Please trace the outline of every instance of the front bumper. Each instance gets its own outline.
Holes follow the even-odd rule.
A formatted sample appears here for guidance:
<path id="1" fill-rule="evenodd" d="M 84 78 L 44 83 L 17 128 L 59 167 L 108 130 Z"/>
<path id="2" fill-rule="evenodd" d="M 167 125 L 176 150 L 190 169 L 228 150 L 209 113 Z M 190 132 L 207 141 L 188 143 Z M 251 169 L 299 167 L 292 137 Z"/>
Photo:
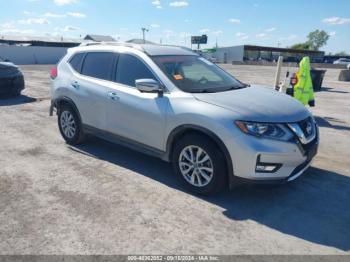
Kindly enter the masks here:
<path id="1" fill-rule="evenodd" d="M 232 160 L 233 172 L 234 178 L 238 180 L 257 183 L 280 183 L 292 181 L 301 175 L 307 170 L 318 151 L 319 137 L 317 126 L 315 129 L 316 135 L 314 139 L 305 145 L 299 142 L 298 138 L 296 137 L 291 141 L 289 142 L 265 139 L 261 139 L 243 134 L 240 136 L 225 142 Z M 277 164 L 280 166 L 273 172 L 257 172 L 256 168 L 257 164 L 257 160 L 266 163 Z"/>

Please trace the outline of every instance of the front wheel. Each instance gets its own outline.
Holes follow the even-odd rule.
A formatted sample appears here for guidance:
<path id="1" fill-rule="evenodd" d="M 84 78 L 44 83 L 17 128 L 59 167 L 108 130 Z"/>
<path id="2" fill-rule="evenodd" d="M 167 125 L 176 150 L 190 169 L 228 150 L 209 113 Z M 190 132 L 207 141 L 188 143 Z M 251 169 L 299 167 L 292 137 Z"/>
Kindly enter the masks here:
<path id="1" fill-rule="evenodd" d="M 175 146 L 172 160 L 175 172 L 188 189 L 194 193 L 206 195 L 213 194 L 222 191 L 227 185 L 227 169 L 224 155 L 215 143 L 207 137 L 199 135 L 188 135 L 181 139 Z"/>

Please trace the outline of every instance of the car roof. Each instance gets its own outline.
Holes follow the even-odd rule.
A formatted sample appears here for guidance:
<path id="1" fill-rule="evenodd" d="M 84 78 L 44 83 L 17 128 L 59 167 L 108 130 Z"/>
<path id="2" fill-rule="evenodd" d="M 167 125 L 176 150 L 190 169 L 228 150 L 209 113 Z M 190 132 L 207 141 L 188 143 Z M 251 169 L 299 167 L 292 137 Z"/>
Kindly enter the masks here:
<path id="1" fill-rule="evenodd" d="M 106 47 L 110 48 L 117 47 L 126 47 L 141 51 L 145 53 L 150 56 L 176 55 L 184 55 L 199 56 L 189 48 L 178 46 L 165 45 L 149 44 L 137 44 L 131 43 L 109 42 L 87 42 L 89 43 L 84 43 L 80 46 L 73 49 L 80 49 L 91 50 L 92 52 L 94 46 L 95 46 L 100 49 L 102 47 Z M 85 46 L 90 48 L 80 48 Z"/>
<path id="2" fill-rule="evenodd" d="M 152 56 L 171 55 L 198 55 L 190 49 L 188 48 L 176 46 L 159 45 L 143 44 L 144 45 L 140 45 L 148 55 Z"/>

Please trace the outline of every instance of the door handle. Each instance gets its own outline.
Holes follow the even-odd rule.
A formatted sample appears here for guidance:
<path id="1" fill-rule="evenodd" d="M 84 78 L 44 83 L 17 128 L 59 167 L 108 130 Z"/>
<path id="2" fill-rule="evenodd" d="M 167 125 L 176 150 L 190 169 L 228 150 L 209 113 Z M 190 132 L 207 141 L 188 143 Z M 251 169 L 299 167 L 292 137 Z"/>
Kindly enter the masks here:
<path id="1" fill-rule="evenodd" d="M 116 94 L 118 93 L 112 92 L 108 92 L 108 97 L 113 100 L 119 100 L 120 99 L 118 95 Z"/>
<path id="2" fill-rule="evenodd" d="M 77 81 L 73 81 L 75 82 L 71 83 L 71 86 L 76 89 L 79 89 L 80 87 L 80 86 Z"/>

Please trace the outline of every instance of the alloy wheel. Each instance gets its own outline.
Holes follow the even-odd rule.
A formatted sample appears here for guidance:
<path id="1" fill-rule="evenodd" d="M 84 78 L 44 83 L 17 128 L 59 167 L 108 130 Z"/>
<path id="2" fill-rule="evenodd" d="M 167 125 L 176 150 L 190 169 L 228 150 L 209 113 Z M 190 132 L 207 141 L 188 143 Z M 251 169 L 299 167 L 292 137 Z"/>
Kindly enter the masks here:
<path id="1" fill-rule="evenodd" d="M 67 138 L 72 139 L 74 136 L 76 132 L 76 124 L 73 116 L 71 112 L 67 111 L 63 111 L 60 118 L 60 123 L 62 130 L 64 134 Z"/>
<path id="2" fill-rule="evenodd" d="M 179 164 L 180 172 L 187 182 L 194 186 L 199 187 L 203 187 L 209 184 L 213 177 L 214 172 L 214 168 L 210 157 L 207 152 L 198 146 L 191 145 L 184 148 L 181 152 L 179 156 Z"/>

